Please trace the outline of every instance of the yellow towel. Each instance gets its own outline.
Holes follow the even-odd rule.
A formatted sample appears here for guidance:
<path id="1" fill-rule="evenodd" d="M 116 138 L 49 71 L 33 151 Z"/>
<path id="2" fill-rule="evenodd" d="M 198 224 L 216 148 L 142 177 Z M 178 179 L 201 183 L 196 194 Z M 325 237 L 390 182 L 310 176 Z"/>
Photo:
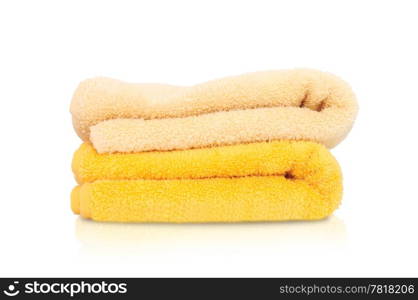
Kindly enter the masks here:
<path id="1" fill-rule="evenodd" d="M 100 221 L 141 222 L 224 222 L 320 219 L 331 214 L 339 204 L 342 192 L 341 173 L 337 162 L 324 146 L 310 142 L 279 141 L 268 143 L 258 143 L 181 151 L 114 154 L 99 154 L 88 144 L 83 144 L 75 154 L 73 162 L 73 170 L 80 184 L 72 193 L 72 210 L 85 217 Z"/>

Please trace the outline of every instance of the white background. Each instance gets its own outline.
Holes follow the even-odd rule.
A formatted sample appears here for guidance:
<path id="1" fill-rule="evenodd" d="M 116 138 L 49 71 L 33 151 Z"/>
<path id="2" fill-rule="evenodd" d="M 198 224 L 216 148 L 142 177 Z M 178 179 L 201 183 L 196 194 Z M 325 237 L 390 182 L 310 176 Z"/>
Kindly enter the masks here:
<path id="1" fill-rule="evenodd" d="M 395 276 L 418 276 L 417 251 L 418 199 L 417 195 L 418 55 L 417 36 L 418 22 L 416 1 L 186 1 L 0 1 L 0 90 L 1 112 L 0 185 L 0 276 Z M 102 75 L 135 82 L 160 82 L 189 85 L 220 77 L 253 71 L 307 67 L 335 73 L 350 83 L 358 97 L 361 112 L 349 137 L 333 151 L 343 169 L 345 194 L 341 206 L 331 218 L 318 222 L 197 225 L 142 224 L 103 224 L 84 221 L 70 212 L 70 191 L 75 184 L 70 167 L 72 154 L 81 143 L 72 128 L 69 106 L 72 94 L 79 81 L 92 76 Z"/>

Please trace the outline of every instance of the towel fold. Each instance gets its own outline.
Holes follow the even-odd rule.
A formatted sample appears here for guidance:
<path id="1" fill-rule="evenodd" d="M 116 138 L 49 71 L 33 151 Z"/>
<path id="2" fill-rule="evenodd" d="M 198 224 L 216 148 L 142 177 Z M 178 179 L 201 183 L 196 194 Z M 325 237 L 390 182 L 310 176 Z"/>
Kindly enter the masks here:
<path id="1" fill-rule="evenodd" d="M 306 220 L 321 219 L 328 216 L 335 210 L 339 203 L 340 193 L 339 185 L 334 182 L 332 193 L 324 195 L 308 183 L 289 180 L 283 177 L 268 176 L 262 177 L 220 178 L 188 180 L 117 180 L 113 181 L 101 180 L 91 183 L 87 183 L 75 188 L 72 193 L 72 210 L 84 217 L 98 221 L 129 222 L 228 222 L 251 221 Z"/>
<path id="2" fill-rule="evenodd" d="M 351 126 L 351 122 L 346 122 L 351 116 L 342 112 L 338 117 L 332 111 L 325 111 L 320 114 L 311 110 L 290 107 L 286 110 L 279 108 L 264 108 L 213 113 L 197 116 L 182 118 L 173 118 L 149 120 L 133 119 L 119 119 L 104 121 L 90 128 L 90 140 L 99 153 L 130 152 L 137 152 L 157 150 L 176 150 L 256 142 L 261 142 L 279 140 L 293 140 L 316 141 L 330 148 L 334 147 L 344 136 L 349 130 L 346 126 Z"/>
<path id="3" fill-rule="evenodd" d="M 337 162 L 324 146 L 309 142 L 279 141 L 281 142 L 262 143 L 180 151 L 139 153 L 99 154 L 88 144 L 83 144 L 75 154 L 73 162 L 73 170 L 80 184 L 72 192 L 72 210 L 85 217 L 100 221 L 141 222 L 224 222 L 316 219 L 327 217 L 339 204 L 342 192 L 341 173 Z"/>
<path id="4" fill-rule="evenodd" d="M 345 82 L 330 74 L 312 70 L 289 70 L 260 72 L 225 78 L 190 87 L 179 87 L 156 84 L 131 84 L 107 78 L 94 78 L 81 83 L 74 94 L 71 106 L 74 127 L 81 138 L 86 141 L 91 140 L 99 152 L 117 152 L 182 149 L 247 142 L 266 141 L 279 139 L 308 140 L 322 143 L 328 147 L 333 147 L 341 141 L 351 128 L 357 111 L 357 104 L 353 93 Z M 115 119 L 138 119 L 136 120 L 113 120 Z"/>
<path id="5" fill-rule="evenodd" d="M 194 179 L 218 177 L 233 177 L 278 175 L 290 177 L 297 179 L 305 179 L 307 174 L 326 174 L 328 168 L 333 172 L 336 161 L 325 147 L 319 144 L 311 142 L 277 141 L 268 143 L 256 143 L 198 149 L 193 149 L 181 151 L 173 151 L 130 153 L 100 154 L 88 143 L 83 143 L 74 155 L 72 165 L 73 172 L 78 183 L 93 182 L 97 180 L 140 179 Z"/>

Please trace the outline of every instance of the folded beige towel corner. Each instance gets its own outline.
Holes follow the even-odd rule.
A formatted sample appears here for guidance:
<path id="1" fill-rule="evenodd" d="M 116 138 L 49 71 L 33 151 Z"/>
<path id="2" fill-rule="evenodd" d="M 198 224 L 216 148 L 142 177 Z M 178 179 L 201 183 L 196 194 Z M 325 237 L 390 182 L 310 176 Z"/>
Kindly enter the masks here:
<path id="1" fill-rule="evenodd" d="M 81 83 L 74 94 L 71 106 L 74 127 L 81 138 L 86 141 L 90 140 L 99 153 L 112 152 L 137 152 L 155 150 L 169 150 L 194 148 L 276 140 L 305 140 L 319 142 L 330 148 L 339 143 L 351 129 L 358 109 L 355 97 L 350 87 L 342 80 L 331 74 L 313 70 L 298 69 L 296 70 L 258 72 L 215 80 L 190 87 L 180 87 L 157 84 L 133 84 L 107 78 L 96 78 L 87 80 Z"/>

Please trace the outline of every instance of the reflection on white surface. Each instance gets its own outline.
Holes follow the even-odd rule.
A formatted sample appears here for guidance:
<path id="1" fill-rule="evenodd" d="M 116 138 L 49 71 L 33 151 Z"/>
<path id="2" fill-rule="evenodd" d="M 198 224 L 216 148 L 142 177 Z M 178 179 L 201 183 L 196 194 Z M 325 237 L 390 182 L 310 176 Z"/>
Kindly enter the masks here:
<path id="1" fill-rule="evenodd" d="M 160 252 L 178 251 L 182 249 L 202 251 L 225 249 L 263 249 L 271 251 L 303 251 L 305 245 L 312 247 L 338 247 L 344 244 L 346 237 L 346 230 L 344 222 L 336 216 L 332 216 L 324 220 L 319 221 L 299 222 L 240 223 L 226 224 L 138 224 L 102 223 L 76 218 L 76 235 L 82 246 L 82 254 L 106 255 L 131 254 L 146 253 L 150 251 L 154 254 Z"/>

